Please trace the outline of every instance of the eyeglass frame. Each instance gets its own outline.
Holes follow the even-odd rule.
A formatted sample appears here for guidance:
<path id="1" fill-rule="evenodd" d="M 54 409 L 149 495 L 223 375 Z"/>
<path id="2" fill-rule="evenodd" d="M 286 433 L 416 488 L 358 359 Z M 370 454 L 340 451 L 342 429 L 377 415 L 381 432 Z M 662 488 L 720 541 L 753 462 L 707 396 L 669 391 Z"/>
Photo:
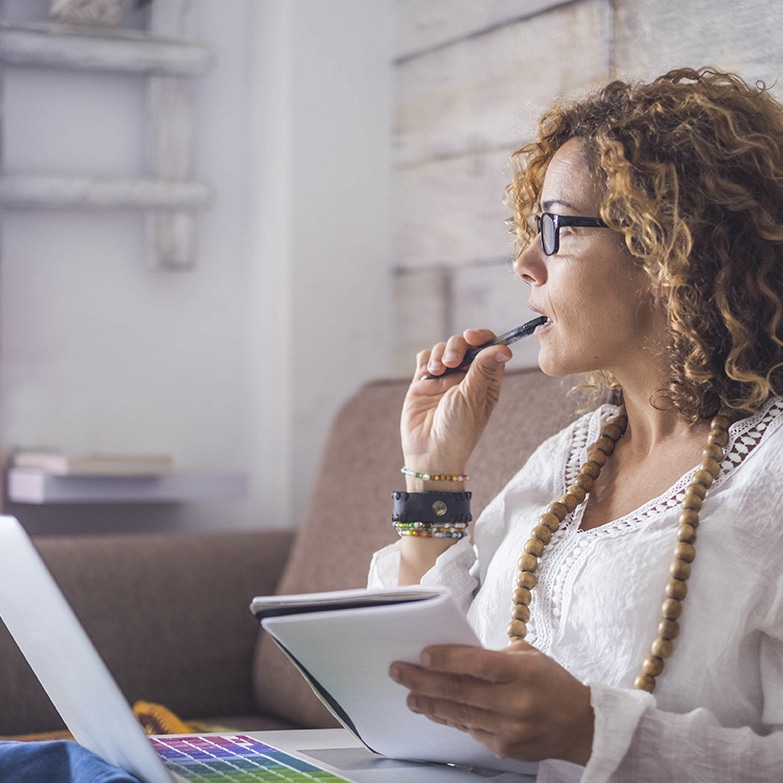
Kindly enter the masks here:
<path id="1" fill-rule="evenodd" d="M 541 244 L 545 255 L 550 256 L 558 253 L 560 244 L 560 229 L 567 226 L 586 227 L 609 227 L 601 217 L 591 217 L 563 215 L 547 212 L 543 212 L 534 215 L 536 230 L 541 239 Z M 553 225 L 554 233 L 553 246 L 551 250 L 547 249 L 542 228 L 543 221 L 545 218 L 549 219 Z"/>

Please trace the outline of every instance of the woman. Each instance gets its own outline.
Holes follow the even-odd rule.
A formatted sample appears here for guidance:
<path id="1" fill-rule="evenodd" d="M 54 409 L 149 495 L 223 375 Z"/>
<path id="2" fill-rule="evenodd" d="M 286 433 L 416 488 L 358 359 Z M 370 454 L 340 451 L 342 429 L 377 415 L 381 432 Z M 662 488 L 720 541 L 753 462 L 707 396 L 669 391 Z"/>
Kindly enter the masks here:
<path id="1" fill-rule="evenodd" d="M 404 405 L 401 426 L 407 488 L 394 505 L 400 542 L 375 554 L 370 584 L 438 583 L 452 587 L 486 648 L 436 647 L 424 651 L 419 666 L 395 662 L 389 674 L 409 690 L 410 709 L 468 732 L 501 756 L 542 761 L 538 780 L 629 781 L 775 781 L 783 779 L 783 531 L 778 488 L 783 478 L 783 294 L 783 109 L 762 86 L 751 86 L 732 75 L 705 69 L 673 71 L 648 84 L 613 83 L 585 100 L 551 109 L 541 120 L 538 139 L 514 154 L 515 174 L 509 193 L 521 247 L 513 269 L 530 287 L 529 307 L 548 319 L 536 332 L 541 370 L 555 376 L 586 374 L 598 406 L 542 445 L 481 516 L 468 537 L 465 466 L 499 395 L 508 346 L 485 348 L 466 372 L 442 374 L 460 363 L 467 349 L 493 338 L 487 330 L 469 330 L 422 353 Z"/>

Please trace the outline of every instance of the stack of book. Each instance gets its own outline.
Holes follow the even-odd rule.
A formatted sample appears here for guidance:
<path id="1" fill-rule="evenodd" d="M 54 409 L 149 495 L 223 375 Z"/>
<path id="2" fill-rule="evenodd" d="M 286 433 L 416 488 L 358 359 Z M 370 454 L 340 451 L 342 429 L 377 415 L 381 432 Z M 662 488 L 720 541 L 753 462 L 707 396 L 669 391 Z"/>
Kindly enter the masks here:
<path id="1" fill-rule="evenodd" d="M 12 454 L 11 465 L 15 468 L 38 471 L 54 476 L 111 476 L 120 477 L 143 476 L 155 476 L 172 472 L 174 467 L 172 456 L 160 454 L 119 454 L 101 453 L 77 455 L 45 451 L 19 451 Z"/>
<path id="2" fill-rule="evenodd" d="M 5 492 L 7 501 L 23 503 L 105 503 L 222 501 L 243 499 L 247 493 L 247 478 L 243 474 L 183 471 L 176 468 L 172 457 L 165 454 L 115 453 L 73 454 L 41 450 L 20 450 L 10 454 L 7 463 Z"/>

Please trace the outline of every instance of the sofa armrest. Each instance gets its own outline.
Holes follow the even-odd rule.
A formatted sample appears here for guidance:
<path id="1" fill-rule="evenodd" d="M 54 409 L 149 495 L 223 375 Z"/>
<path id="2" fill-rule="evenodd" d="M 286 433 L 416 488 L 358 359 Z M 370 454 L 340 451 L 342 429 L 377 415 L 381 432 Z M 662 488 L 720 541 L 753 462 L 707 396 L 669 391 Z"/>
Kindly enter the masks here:
<path id="1" fill-rule="evenodd" d="M 34 542 L 130 703 L 140 698 L 163 704 L 184 718 L 214 717 L 255 713 L 251 679 L 253 653 L 259 633 L 258 623 L 249 612 L 249 601 L 256 595 L 273 593 L 285 563 L 293 535 L 291 531 L 267 530 L 247 532 L 41 538 Z M 63 724 L 4 626 L 0 625 L 0 736 L 57 730 Z"/>

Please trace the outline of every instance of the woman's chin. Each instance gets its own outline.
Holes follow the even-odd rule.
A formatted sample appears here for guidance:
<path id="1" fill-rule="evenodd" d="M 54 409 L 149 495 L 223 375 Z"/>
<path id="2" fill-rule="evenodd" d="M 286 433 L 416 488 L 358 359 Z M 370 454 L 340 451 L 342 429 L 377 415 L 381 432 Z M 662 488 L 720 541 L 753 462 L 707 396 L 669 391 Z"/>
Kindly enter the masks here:
<path id="1" fill-rule="evenodd" d="M 573 362 L 565 361 L 563 357 L 554 357 L 548 354 L 544 351 L 540 349 L 538 357 L 538 365 L 540 370 L 546 375 L 553 377 L 564 377 L 581 373 L 587 371 Z"/>

